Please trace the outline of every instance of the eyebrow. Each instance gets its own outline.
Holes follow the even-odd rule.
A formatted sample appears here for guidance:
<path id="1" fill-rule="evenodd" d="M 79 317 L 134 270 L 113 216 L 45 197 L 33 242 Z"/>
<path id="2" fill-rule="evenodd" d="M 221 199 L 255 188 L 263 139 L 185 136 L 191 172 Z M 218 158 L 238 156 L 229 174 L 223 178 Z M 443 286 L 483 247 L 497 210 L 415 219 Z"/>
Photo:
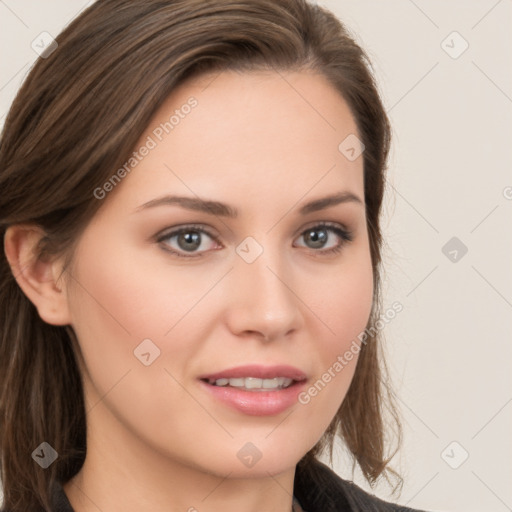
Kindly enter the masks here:
<path id="1" fill-rule="evenodd" d="M 167 195 L 149 201 L 136 208 L 133 213 L 143 211 L 154 207 L 168 205 L 177 205 L 189 210 L 202 212 L 217 216 L 232 218 L 236 218 L 239 214 L 237 209 L 221 202 L 185 196 L 173 196 Z M 350 192 L 345 191 L 313 200 L 302 206 L 299 210 L 300 215 L 304 215 L 331 207 L 343 203 L 355 203 L 364 204 L 362 200 L 356 195 Z"/>

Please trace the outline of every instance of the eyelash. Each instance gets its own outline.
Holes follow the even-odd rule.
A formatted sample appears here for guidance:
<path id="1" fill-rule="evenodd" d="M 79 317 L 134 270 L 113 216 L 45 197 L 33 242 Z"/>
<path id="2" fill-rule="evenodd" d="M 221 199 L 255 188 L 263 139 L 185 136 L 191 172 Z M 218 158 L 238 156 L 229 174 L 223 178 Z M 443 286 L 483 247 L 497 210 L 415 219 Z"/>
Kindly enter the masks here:
<path id="1" fill-rule="evenodd" d="M 322 255 L 329 255 L 339 253 L 345 245 L 353 240 L 353 233 L 346 229 L 340 227 L 339 225 L 327 222 L 325 222 L 313 226 L 301 232 L 300 236 L 304 236 L 309 231 L 319 231 L 324 229 L 336 234 L 340 238 L 341 242 L 334 247 L 327 249 L 309 249 L 313 252 Z M 166 240 L 173 238 L 181 234 L 193 231 L 198 233 L 205 234 L 218 244 L 217 237 L 200 225 L 195 225 L 191 224 L 168 232 L 160 236 L 157 235 L 156 241 L 161 244 Z M 169 249 L 167 244 L 165 250 L 179 257 L 186 258 L 195 258 L 202 257 L 206 251 L 195 253 L 191 253 L 187 254 L 179 252 L 173 249 Z"/>

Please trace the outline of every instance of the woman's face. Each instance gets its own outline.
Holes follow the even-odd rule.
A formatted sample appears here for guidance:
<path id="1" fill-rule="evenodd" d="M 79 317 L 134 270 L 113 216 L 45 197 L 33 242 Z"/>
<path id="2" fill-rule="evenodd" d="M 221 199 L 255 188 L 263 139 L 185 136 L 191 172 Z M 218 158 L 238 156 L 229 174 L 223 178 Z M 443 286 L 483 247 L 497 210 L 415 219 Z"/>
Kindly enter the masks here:
<path id="1" fill-rule="evenodd" d="M 104 203 L 81 237 L 66 286 L 71 318 L 85 360 L 84 379 L 90 442 L 105 443 L 123 465 L 157 460 L 215 474 L 237 476 L 276 474 L 291 468 L 319 440 L 344 399 L 355 370 L 357 356 L 342 366 L 336 364 L 368 322 L 373 294 L 372 269 L 364 205 L 363 160 L 355 143 L 356 124 L 345 102 L 323 77 L 309 73 L 226 72 L 193 80 L 176 89 L 159 110 L 141 138 L 132 161 L 95 195 Z M 317 382 L 317 393 L 307 391 Z"/>

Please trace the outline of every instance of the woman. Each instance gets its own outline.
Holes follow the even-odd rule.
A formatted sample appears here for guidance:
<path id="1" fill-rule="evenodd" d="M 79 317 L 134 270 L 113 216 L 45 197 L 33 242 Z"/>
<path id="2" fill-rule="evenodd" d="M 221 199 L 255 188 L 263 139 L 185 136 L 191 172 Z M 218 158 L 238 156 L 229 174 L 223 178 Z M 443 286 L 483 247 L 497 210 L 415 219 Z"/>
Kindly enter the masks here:
<path id="1" fill-rule="evenodd" d="M 391 474 L 384 435 L 382 367 L 375 324 L 380 318 L 379 273 L 381 238 L 379 222 L 390 130 L 365 54 L 331 13 L 300 0 L 145 1 L 100 0 L 83 13 L 44 52 L 21 89 L 7 117 L 0 150 L 0 221 L 5 250 L 1 260 L 1 404 L 0 424 L 4 510 L 85 511 L 95 510 L 282 511 L 407 510 L 375 498 L 337 475 L 317 459 L 340 436 L 370 483 Z"/>

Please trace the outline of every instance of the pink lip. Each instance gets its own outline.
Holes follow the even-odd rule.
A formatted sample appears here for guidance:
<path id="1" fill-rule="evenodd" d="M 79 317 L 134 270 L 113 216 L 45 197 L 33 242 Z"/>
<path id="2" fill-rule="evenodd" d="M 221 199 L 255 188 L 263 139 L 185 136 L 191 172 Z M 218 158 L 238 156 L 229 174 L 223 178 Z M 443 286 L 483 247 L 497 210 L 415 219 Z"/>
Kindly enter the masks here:
<path id="1" fill-rule="evenodd" d="M 198 377 L 202 380 L 212 379 L 216 380 L 222 378 L 233 378 L 250 377 L 271 379 L 277 377 L 284 377 L 299 381 L 305 380 L 307 378 L 305 373 L 295 367 L 284 365 L 267 366 L 257 365 L 247 365 L 245 366 L 235 367 L 211 374 L 205 375 Z"/>
<path id="2" fill-rule="evenodd" d="M 297 403 L 299 393 L 304 389 L 307 378 L 305 374 L 297 368 L 285 365 L 269 366 L 251 365 L 233 368 L 200 377 L 200 384 L 207 393 L 223 403 L 247 415 L 259 416 L 276 415 L 286 410 Z M 267 378 L 284 377 L 296 380 L 292 385 L 285 389 L 268 391 L 247 391 L 228 386 L 224 387 L 212 385 L 208 381 L 224 378 L 236 378 L 245 377 Z"/>

